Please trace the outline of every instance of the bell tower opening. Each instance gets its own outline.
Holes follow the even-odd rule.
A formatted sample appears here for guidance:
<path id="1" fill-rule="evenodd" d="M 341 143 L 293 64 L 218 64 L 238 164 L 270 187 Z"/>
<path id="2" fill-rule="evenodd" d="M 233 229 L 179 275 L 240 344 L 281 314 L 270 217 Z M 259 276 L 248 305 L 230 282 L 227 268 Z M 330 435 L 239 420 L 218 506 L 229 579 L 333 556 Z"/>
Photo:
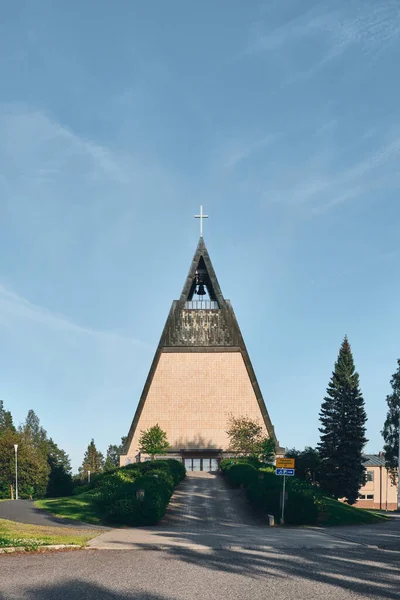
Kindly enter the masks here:
<path id="1" fill-rule="evenodd" d="M 187 309 L 196 310 L 218 310 L 220 307 L 213 285 L 204 260 L 203 256 L 201 256 L 198 263 L 184 307 Z"/>

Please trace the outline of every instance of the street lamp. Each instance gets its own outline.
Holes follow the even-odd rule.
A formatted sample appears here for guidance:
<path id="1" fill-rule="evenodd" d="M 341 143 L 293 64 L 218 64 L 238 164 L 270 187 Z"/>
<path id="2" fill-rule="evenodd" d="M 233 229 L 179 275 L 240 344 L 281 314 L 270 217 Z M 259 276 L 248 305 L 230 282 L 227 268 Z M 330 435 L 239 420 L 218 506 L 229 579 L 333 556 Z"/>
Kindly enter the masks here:
<path id="1" fill-rule="evenodd" d="M 18 462 L 17 458 L 18 454 L 18 444 L 14 444 L 15 454 L 15 499 L 18 500 Z"/>

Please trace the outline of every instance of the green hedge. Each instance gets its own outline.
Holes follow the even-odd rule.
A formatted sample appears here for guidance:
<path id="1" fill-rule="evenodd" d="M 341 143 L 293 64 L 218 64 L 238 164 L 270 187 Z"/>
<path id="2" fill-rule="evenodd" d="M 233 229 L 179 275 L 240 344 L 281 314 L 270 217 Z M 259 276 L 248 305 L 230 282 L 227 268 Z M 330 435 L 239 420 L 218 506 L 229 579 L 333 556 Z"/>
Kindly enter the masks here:
<path id="1" fill-rule="evenodd" d="M 221 466 L 223 473 L 232 484 L 237 486 L 241 485 L 245 488 L 248 500 L 255 509 L 265 514 L 273 514 L 277 523 L 280 519 L 281 509 L 282 478 L 275 475 L 275 470 L 272 466 L 256 469 L 252 465 L 240 460 L 226 459 Z M 285 523 L 294 525 L 315 524 L 321 511 L 324 509 L 325 501 L 323 494 L 318 488 L 295 478 L 286 478 L 286 488 L 288 495 L 285 505 Z"/>
<path id="2" fill-rule="evenodd" d="M 106 523 L 125 525 L 139 525 L 156 524 L 164 515 L 175 486 L 185 477 L 186 472 L 182 464 L 175 460 L 170 459 L 136 463 L 98 475 L 91 485 L 93 492 L 93 501 L 100 516 Z M 137 497 L 138 490 L 142 490 L 145 495 L 141 498 Z"/>
<path id="3" fill-rule="evenodd" d="M 225 469 L 225 473 L 227 478 L 233 485 L 237 486 L 242 485 L 247 488 L 251 484 L 257 481 L 259 473 L 252 465 L 248 464 L 239 464 L 232 464 L 229 468 Z"/>

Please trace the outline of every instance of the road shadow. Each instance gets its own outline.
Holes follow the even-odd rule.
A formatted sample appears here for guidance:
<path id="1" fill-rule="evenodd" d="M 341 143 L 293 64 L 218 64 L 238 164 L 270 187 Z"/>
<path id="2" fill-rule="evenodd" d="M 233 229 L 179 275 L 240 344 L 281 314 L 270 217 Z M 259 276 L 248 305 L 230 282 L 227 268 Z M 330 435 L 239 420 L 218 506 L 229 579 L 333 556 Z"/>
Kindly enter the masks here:
<path id="1" fill-rule="evenodd" d="M 129 592 L 114 591 L 106 586 L 100 585 L 80 579 L 73 579 L 56 585 L 49 585 L 35 586 L 31 588 L 25 588 L 23 595 L 24 600 L 32 599 L 33 600 L 135 600 L 173 600 L 173 596 L 161 595 L 155 595 L 141 590 Z M 9 600 L 9 597 L 0 593 L 0 600 Z"/>
<path id="2" fill-rule="evenodd" d="M 1 600 L 7 600 L 11 597 L 38 600 L 78 599 L 171 600 L 178 598 L 219 598 L 204 582 L 221 585 L 221 599 L 226 597 L 263 599 L 268 598 L 315 598 L 334 597 L 347 600 L 358 598 L 398 600 L 400 587 L 400 553 L 359 547 L 339 550 L 327 549 L 303 550 L 273 550 L 247 549 L 228 550 L 208 549 L 204 552 L 188 548 L 173 548 L 155 552 L 147 549 L 135 551 L 89 551 L 29 556 L 9 556 L 0 560 L 3 579 Z"/>

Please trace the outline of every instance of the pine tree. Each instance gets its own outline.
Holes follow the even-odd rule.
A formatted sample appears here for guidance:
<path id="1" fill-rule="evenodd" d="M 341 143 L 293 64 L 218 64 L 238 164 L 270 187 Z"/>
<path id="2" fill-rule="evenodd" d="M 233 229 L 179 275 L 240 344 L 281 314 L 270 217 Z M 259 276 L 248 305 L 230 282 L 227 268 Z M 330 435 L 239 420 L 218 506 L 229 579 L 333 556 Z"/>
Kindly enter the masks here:
<path id="1" fill-rule="evenodd" d="M 382 433 L 385 442 L 384 446 L 386 465 L 390 472 L 393 484 L 395 485 L 397 480 L 396 475 L 399 467 L 398 463 L 399 441 L 400 413 L 400 359 L 397 361 L 398 367 L 391 380 L 392 393 L 385 398 L 388 406 L 388 410 Z"/>
<path id="2" fill-rule="evenodd" d="M 104 458 L 102 453 L 98 451 L 96 447 L 93 439 L 92 439 L 86 450 L 83 461 L 82 465 L 79 469 L 79 473 L 82 481 L 87 480 L 88 476 L 88 471 L 90 471 L 91 475 L 102 472 L 104 467 Z"/>
<path id="3" fill-rule="evenodd" d="M 363 463 L 363 449 L 367 441 L 365 435 L 367 418 L 364 406 L 364 400 L 359 387 L 359 376 L 356 371 L 350 345 L 346 336 L 341 347 L 327 391 L 327 395 L 322 404 L 320 415 L 321 426 L 319 430 L 321 434 L 318 446 L 321 459 L 320 482 L 322 487 L 335 498 L 345 498 L 347 503 L 354 504 L 357 500 L 360 487 L 365 483 L 365 467 Z"/>

